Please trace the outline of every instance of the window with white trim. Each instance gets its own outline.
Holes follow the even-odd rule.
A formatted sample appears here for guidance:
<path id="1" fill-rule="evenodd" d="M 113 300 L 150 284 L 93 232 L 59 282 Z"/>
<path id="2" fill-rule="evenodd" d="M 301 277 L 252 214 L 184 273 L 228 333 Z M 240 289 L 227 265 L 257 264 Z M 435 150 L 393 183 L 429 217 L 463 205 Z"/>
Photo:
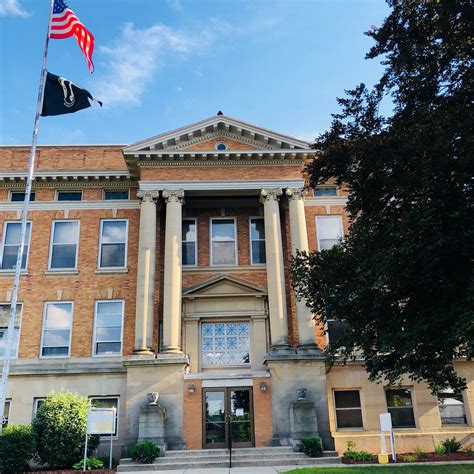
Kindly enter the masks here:
<path id="1" fill-rule="evenodd" d="M 392 417 L 392 426 L 395 428 L 416 427 L 415 423 L 411 391 L 410 389 L 386 389 L 385 391 L 388 411 Z"/>
<path id="2" fill-rule="evenodd" d="M 41 357 L 69 357 L 70 351 L 73 310 L 73 302 L 45 302 L 41 349 Z"/>
<path id="3" fill-rule="evenodd" d="M 440 415 L 442 425 L 463 425 L 467 424 L 466 412 L 462 396 L 455 396 L 453 389 L 446 389 L 442 392 L 438 393 L 437 397 L 438 399 L 438 404 Z"/>
<path id="4" fill-rule="evenodd" d="M 94 341 L 93 354 L 97 356 L 116 355 L 121 355 L 122 351 L 123 324 L 124 306 L 124 300 L 105 300 L 103 301 L 96 301 L 95 307 L 94 330 Z"/>
<path id="5" fill-rule="evenodd" d="M 118 431 L 119 411 L 119 396 L 91 396 L 90 398 L 92 406 L 98 408 L 115 408 L 115 427 L 114 436 L 117 436 Z M 106 436 L 111 436 L 107 432 Z"/>
<path id="6" fill-rule="evenodd" d="M 2 429 L 6 428 L 8 425 L 10 413 L 11 404 L 11 400 L 6 400 L 5 403 L 4 407 L 4 411 L 2 415 Z"/>
<path id="7" fill-rule="evenodd" d="M 236 223 L 234 218 L 215 218 L 211 220 L 211 265 L 236 265 L 237 261 Z"/>
<path id="8" fill-rule="evenodd" d="M 80 225 L 78 220 L 68 220 L 66 221 L 53 221 L 52 226 L 52 231 L 49 268 L 52 269 L 77 269 L 77 261 L 79 234 Z"/>
<path id="9" fill-rule="evenodd" d="M 102 220 L 100 230 L 99 269 L 109 268 L 125 268 L 127 260 L 128 221 L 126 220 L 112 219 L 114 220 Z"/>
<path id="10" fill-rule="evenodd" d="M 26 192 L 20 192 L 12 191 L 10 194 L 10 201 L 13 202 L 24 202 L 26 194 Z M 35 200 L 35 192 L 30 192 L 30 202 L 36 201 Z"/>
<path id="11" fill-rule="evenodd" d="M 315 197 L 324 197 L 333 196 L 331 197 L 337 196 L 337 187 L 333 186 L 323 186 L 319 187 L 319 186 L 314 188 L 313 192 Z"/>
<path id="12" fill-rule="evenodd" d="M 15 269 L 18 251 L 20 244 L 21 222 L 16 221 L 14 222 L 4 222 L 4 230 L 2 244 L 1 261 L 0 268 L 3 270 L 11 270 Z M 28 257 L 29 253 L 31 228 L 31 222 L 27 222 L 26 235 L 21 267 L 23 270 L 27 268 Z"/>
<path id="13" fill-rule="evenodd" d="M 57 191 L 56 194 L 56 200 L 59 201 L 81 201 L 82 199 L 82 191 Z"/>
<path id="14" fill-rule="evenodd" d="M 0 360 L 5 357 L 6 343 L 7 331 L 11 305 L 9 304 L 0 304 Z M 16 311 L 15 324 L 14 322 L 13 342 L 11 352 L 11 358 L 18 358 L 19 340 L 20 331 L 22 312 L 22 304 L 17 304 Z"/>
<path id="15" fill-rule="evenodd" d="M 45 397 L 35 397 L 33 403 L 33 419 L 35 418 L 39 408 L 41 405 L 46 399 Z"/>
<path id="16" fill-rule="evenodd" d="M 335 407 L 337 428 L 363 428 L 361 403 L 360 400 L 360 394 L 359 390 L 334 390 L 334 401 Z"/>
<path id="17" fill-rule="evenodd" d="M 266 262 L 265 235 L 264 218 L 250 218 L 250 237 L 251 243 L 250 247 L 251 251 L 251 261 L 252 265 L 258 265 L 267 263 Z"/>
<path id="18" fill-rule="evenodd" d="M 186 266 L 196 266 L 197 262 L 197 223 L 195 218 L 190 219 L 183 219 L 182 224 L 182 264 Z"/>
<path id="19" fill-rule="evenodd" d="M 343 233 L 342 216 L 316 216 L 316 228 L 318 244 L 318 251 L 329 249 L 343 241 Z"/>
<path id="20" fill-rule="evenodd" d="M 107 190 L 105 188 L 103 192 L 104 200 L 128 200 L 129 198 L 129 190 Z"/>

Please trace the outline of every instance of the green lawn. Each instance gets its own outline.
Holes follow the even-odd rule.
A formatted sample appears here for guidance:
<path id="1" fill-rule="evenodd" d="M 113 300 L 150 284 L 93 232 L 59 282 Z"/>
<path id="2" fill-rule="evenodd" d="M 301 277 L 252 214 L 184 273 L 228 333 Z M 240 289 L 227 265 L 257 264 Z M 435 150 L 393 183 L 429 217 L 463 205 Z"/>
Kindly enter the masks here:
<path id="1" fill-rule="evenodd" d="M 370 465 L 354 467 L 328 468 L 305 468 L 288 471 L 280 474 L 317 474 L 321 473 L 326 474 L 338 474 L 342 473 L 357 474 L 381 474 L 379 473 L 396 474 L 432 473 L 441 474 L 472 474 L 474 471 L 474 464 L 445 465 L 429 465 L 395 466 L 378 466 Z"/>

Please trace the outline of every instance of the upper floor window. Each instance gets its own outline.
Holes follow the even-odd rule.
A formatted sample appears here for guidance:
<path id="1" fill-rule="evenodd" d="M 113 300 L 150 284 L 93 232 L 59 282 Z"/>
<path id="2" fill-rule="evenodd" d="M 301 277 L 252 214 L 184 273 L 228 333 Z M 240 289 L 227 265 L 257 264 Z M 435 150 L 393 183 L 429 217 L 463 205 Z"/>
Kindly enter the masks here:
<path id="1" fill-rule="evenodd" d="M 10 201 L 15 202 L 21 202 L 25 200 L 25 197 L 26 193 L 24 192 L 20 192 L 12 191 L 10 194 Z M 30 201 L 35 201 L 35 192 L 31 192 L 30 195 Z"/>
<path id="2" fill-rule="evenodd" d="M 250 228 L 251 250 L 251 261 L 252 265 L 265 264 L 266 262 L 265 237 L 264 218 L 250 218 Z"/>
<path id="3" fill-rule="evenodd" d="M 442 425 L 451 425 L 466 424 L 467 422 L 465 408 L 462 396 L 455 396 L 452 390 L 446 390 L 443 392 L 438 394 L 438 404 Z"/>
<path id="4" fill-rule="evenodd" d="M 75 269 L 77 266 L 78 242 L 79 238 L 79 221 L 75 220 L 71 220 L 67 221 L 53 221 L 49 269 Z"/>
<path id="5" fill-rule="evenodd" d="M 4 227 L 2 250 L 0 257 L 1 259 L 0 268 L 3 270 L 11 270 L 15 268 L 20 244 L 21 222 L 5 222 Z M 27 222 L 25 244 L 22 259 L 21 268 L 26 270 L 29 251 L 30 241 L 31 222 Z"/>
<path id="6" fill-rule="evenodd" d="M 387 389 L 385 390 L 388 411 L 391 415 L 392 419 L 392 425 L 394 428 L 415 427 L 415 422 L 412 402 L 411 391 L 410 389 Z"/>
<path id="7" fill-rule="evenodd" d="M 338 320 L 331 319 L 333 320 L 327 320 L 327 336 L 329 344 L 336 344 L 339 339 L 344 335 L 348 328 L 348 324 L 344 321 Z"/>
<path id="8" fill-rule="evenodd" d="M 0 304 L 0 359 L 4 358 L 5 355 L 8 324 L 11 306 L 10 304 Z M 20 327 L 21 323 L 22 305 L 17 303 L 15 322 L 14 326 L 13 341 L 11 352 L 11 357 L 14 358 L 18 357 Z"/>
<path id="9" fill-rule="evenodd" d="M 196 219 L 184 219 L 182 223 L 182 264 L 189 266 L 195 266 L 197 261 L 197 250 L 196 246 L 197 236 L 197 232 Z"/>
<path id="10" fill-rule="evenodd" d="M 211 220 L 211 265 L 237 265 L 237 252 L 236 231 L 235 218 L 216 218 Z"/>
<path id="11" fill-rule="evenodd" d="M 336 390 L 334 393 L 334 398 L 337 428 L 363 428 L 360 394 L 359 390 Z"/>
<path id="12" fill-rule="evenodd" d="M 82 191 L 57 191 L 56 196 L 56 200 L 59 201 L 81 201 L 82 199 Z"/>
<path id="13" fill-rule="evenodd" d="M 118 422 L 119 418 L 118 414 L 119 406 L 119 396 L 91 396 L 90 398 L 92 406 L 98 408 L 115 408 L 115 421 L 114 425 L 115 429 L 113 435 L 117 437 L 118 427 Z M 110 436 L 110 433 L 106 433 L 107 436 Z"/>
<path id="14" fill-rule="evenodd" d="M 97 301 L 95 307 L 94 340 L 94 346 L 93 351 L 94 355 L 121 355 L 122 351 L 123 318 L 124 308 L 124 302 L 115 300 L 107 300 L 105 301 Z"/>
<path id="15" fill-rule="evenodd" d="M 329 249 L 341 242 L 343 238 L 342 216 L 316 216 L 316 226 L 319 251 Z"/>
<path id="16" fill-rule="evenodd" d="M 338 196 L 337 195 L 337 187 L 333 186 L 323 186 L 319 187 L 319 186 L 315 188 L 314 188 L 313 192 L 315 197 Z"/>
<path id="17" fill-rule="evenodd" d="M 73 302 L 45 302 L 43 328 L 41 346 L 41 357 L 68 357 L 70 353 L 71 333 L 72 328 L 73 306 Z"/>
<path id="18" fill-rule="evenodd" d="M 127 259 L 127 246 L 128 224 L 128 220 L 115 220 L 105 220 L 101 221 L 99 259 L 99 268 L 125 268 Z"/>
<path id="19" fill-rule="evenodd" d="M 8 426 L 10 411 L 11 404 L 11 400 L 6 400 L 5 403 L 4 408 L 4 412 L 3 412 L 1 421 L 2 423 L 2 429 L 7 427 Z"/>
<path id="20" fill-rule="evenodd" d="M 35 397 L 33 403 L 33 419 L 35 418 L 38 411 L 38 410 L 43 403 L 46 399 L 47 398 L 41 397 Z"/>
<path id="21" fill-rule="evenodd" d="M 104 190 L 103 194 L 104 198 L 104 200 L 128 200 L 129 198 L 129 190 Z"/>

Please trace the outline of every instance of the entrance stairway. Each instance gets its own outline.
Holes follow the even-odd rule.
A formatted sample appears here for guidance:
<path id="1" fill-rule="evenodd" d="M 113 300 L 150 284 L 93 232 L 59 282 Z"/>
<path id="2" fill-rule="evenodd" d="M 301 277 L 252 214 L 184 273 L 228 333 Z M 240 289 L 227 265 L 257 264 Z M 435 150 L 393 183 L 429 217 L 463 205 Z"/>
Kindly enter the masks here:
<path id="1" fill-rule="evenodd" d="M 229 466 L 229 451 L 225 449 L 206 449 L 200 450 L 167 451 L 165 457 L 156 458 L 152 464 L 136 464 L 129 458 L 121 459 L 117 471 L 123 473 L 141 471 L 153 471 L 164 470 L 217 468 Z M 273 466 L 299 466 L 331 463 L 332 464 L 342 462 L 335 451 L 325 451 L 322 457 L 311 458 L 302 453 L 294 452 L 291 447 L 281 446 L 283 447 L 251 448 L 232 449 L 232 467 Z"/>

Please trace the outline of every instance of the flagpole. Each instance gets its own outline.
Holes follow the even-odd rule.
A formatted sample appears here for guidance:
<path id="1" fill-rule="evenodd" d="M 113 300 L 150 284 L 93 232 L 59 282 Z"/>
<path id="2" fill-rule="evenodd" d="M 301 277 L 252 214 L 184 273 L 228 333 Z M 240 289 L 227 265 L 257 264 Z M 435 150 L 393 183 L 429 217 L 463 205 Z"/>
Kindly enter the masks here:
<path id="1" fill-rule="evenodd" d="M 27 222 L 32 183 L 35 163 L 39 124 L 39 120 L 43 104 L 44 94 L 47 72 L 47 58 L 49 42 L 49 32 L 53 11 L 54 0 L 50 0 L 50 5 L 49 18 L 45 43 L 36 110 L 29 160 L 24 202 L 21 217 L 21 221 L 20 244 L 18 249 L 13 286 L 11 297 L 11 304 L 5 343 L 5 349 L 0 390 L 0 420 L 3 420 L 6 401 L 7 390 L 11 357 L 11 353 L 14 337 L 14 330 L 16 315 L 16 311 L 20 282 L 21 269 L 26 238 Z M 2 431 L 2 423 L 0 423 L 0 434 Z"/>

